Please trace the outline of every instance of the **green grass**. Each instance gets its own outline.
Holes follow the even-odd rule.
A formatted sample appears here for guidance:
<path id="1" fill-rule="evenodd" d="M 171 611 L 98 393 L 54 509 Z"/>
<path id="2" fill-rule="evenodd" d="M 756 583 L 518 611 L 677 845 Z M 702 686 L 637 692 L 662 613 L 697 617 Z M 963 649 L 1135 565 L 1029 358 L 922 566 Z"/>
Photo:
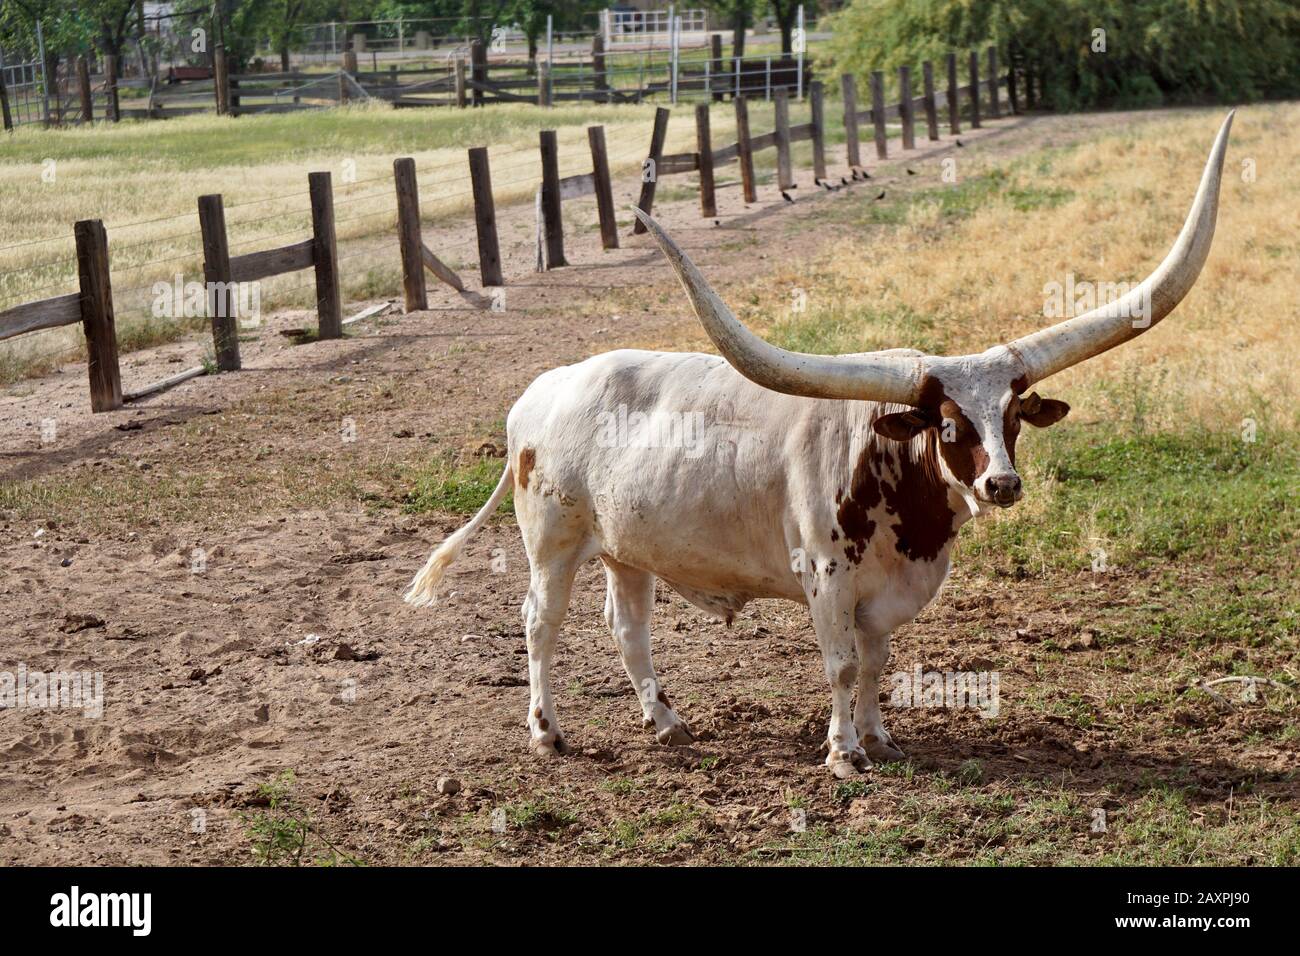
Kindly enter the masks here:
<path id="1" fill-rule="evenodd" d="M 789 314 L 777 322 L 765 336 L 772 343 L 790 350 L 819 354 L 849 353 L 887 348 L 915 348 L 934 354 L 942 354 L 947 350 L 942 330 L 944 323 L 906 308 L 895 313 L 884 312 L 866 303 L 837 300 L 821 307 L 810 303 L 808 312 Z"/>
<path id="2" fill-rule="evenodd" d="M 1018 212 L 1057 207 L 1074 197 L 1073 191 L 1059 186 L 1043 186 L 1032 183 L 1035 172 L 1022 162 L 968 176 L 962 174 L 959 166 L 956 182 L 904 192 L 894 191 L 886 202 L 842 204 L 830 213 L 838 218 L 848 218 L 859 224 L 887 225 L 896 226 L 907 223 L 918 207 L 936 206 L 939 225 L 968 218 L 981 208 L 996 203 L 1004 204 Z"/>
<path id="3" fill-rule="evenodd" d="M 1156 785 L 1140 793 L 1082 795 L 1025 781 L 1016 782 L 1016 794 L 976 789 L 964 791 L 957 801 L 931 789 L 932 781 L 925 782 L 923 792 L 897 801 L 898 815 L 905 821 L 877 824 L 868 818 L 854 828 L 823 825 L 775 840 L 746 854 L 744 862 L 850 866 L 920 864 L 1015 865 L 1261 865 L 1294 866 L 1300 858 L 1300 824 L 1292 808 L 1257 797 L 1239 797 L 1231 802 L 1198 802 L 1194 791 Z M 1104 819 L 1105 830 L 1093 832 L 1094 820 Z"/>
<path id="4" fill-rule="evenodd" d="M 262 866 L 298 866 L 307 865 L 330 866 L 342 864 L 361 865 L 359 860 L 336 847 L 321 832 L 313 814 L 294 795 L 295 777 L 292 771 L 284 771 L 274 779 L 258 786 L 258 798 L 266 804 L 264 809 L 237 815 L 244 824 L 254 858 Z"/>
<path id="5" fill-rule="evenodd" d="M 125 121 L 114 127 L 72 127 L 52 132 L 22 127 L 0 144 L 0 162 L 39 164 L 47 158 L 60 160 L 80 159 L 144 169 L 189 170 L 261 164 L 273 156 L 276 162 L 295 162 L 324 157 L 330 166 L 338 158 L 364 153 L 384 153 L 394 156 L 440 148 L 509 141 L 535 129 L 588 125 L 652 117 L 654 106 L 589 104 L 555 107 L 544 111 L 527 104 L 476 109 L 395 110 L 378 106 L 263 115 L 233 119 L 202 115 L 161 121 Z"/>
<path id="6" fill-rule="evenodd" d="M 436 512 L 458 514 L 472 514 L 478 511 L 492 494 L 504 469 L 504 460 L 484 457 L 466 465 L 457 464 L 451 457 L 438 457 L 414 472 L 409 481 L 412 488 L 405 504 L 405 510 L 414 513 Z M 498 513 L 513 513 L 513 494 L 508 492 L 498 509 Z"/>
<path id="7" fill-rule="evenodd" d="M 1108 567 L 1145 567 L 1181 559 L 1223 557 L 1267 563 L 1294 553 L 1300 504 L 1299 435 L 1275 432 L 1268 441 L 1247 442 L 1234 432 L 1188 431 L 1132 436 L 1113 425 L 1074 426 L 1067 422 L 1033 436 L 1028 495 L 1043 497 L 1043 507 L 1011 512 L 994 521 L 978 523 L 975 533 L 962 536 L 965 555 L 1002 570 L 1029 565 L 1073 569 L 1093 566 L 1100 550 Z"/>

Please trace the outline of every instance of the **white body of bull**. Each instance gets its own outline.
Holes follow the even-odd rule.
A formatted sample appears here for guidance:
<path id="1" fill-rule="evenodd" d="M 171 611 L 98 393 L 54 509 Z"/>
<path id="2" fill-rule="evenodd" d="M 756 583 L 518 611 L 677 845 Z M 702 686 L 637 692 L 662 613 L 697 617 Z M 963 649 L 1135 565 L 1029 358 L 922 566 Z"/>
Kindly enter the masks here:
<path id="1" fill-rule="evenodd" d="M 1194 284 L 1212 243 L 1223 162 L 1232 121 L 1231 113 L 1220 128 L 1184 227 L 1164 260 L 1144 282 L 1121 299 L 979 354 L 943 358 L 905 350 L 825 356 L 787 352 L 746 330 L 678 245 L 644 212 L 636 213 L 667 256 L 711 340 L 725 356 L 616 351 L 540 375 L 515 405 L 507 420 L 509 463 L 488 504 L 435 551 L 406 594 L 412 604 L 432 604 L 446 569 L 511 488 L 532 575 L 524 605 L 531 693 L 528 718 L 534 749 L 547 755 L 567 749 L 556 722 L 549 671 L 576 570 L 599 556 L 607 571 L 606 617 L 641 702 L 644 718 L 663 743 L 687 743 L 692 737 L 660 686 L 649 653 L 656 577 L 701 608 L 729 619 L 751 598 L 783 598 L 808 604 L 832 693 L 827 763 L 839 777 L 867 768 L 871 760 L 901 757 L 880 721 L 878 679 L 889 653 L 889 632 L 931 602 L 948 573 L 950 545 L 960 525 L 986 507 L 1009 507 L 1022 496 L 1022 483 L 1015 469 L 1015 443 L 1023 422 L 1041 428 L 1063 419 L 1070 406 L 1026 391 L 1030 385 L 1147 331 L 1172 311 Z"/>
<path id="2" fill-rule="evenodd" d="M 829 762 L 899 757 L 881 723 L 877 681 L 889 653 L 889 632 L 915 616 L 938 592 L 949 570 L 950 533 L 932 556 L 914 559 L 899 550 L 898 517 L 883 497 L 865 514 L 877 527 L 860 551 L 846 536 L 837 516 L 861 460 L 876 462 L 886 487 L 903 480 L 903 462 L 927 458 L 923 438 L 907 443 L 883 441 L 871 428 L 872 417 L 903 406 L 806 398 L 775 393 L 748 381 L 719 356 L 621 350 L 543 373 L 523 394 L 507 417 L 509 467 L 492 498 L 476 518 L 436 552 L 412 588 L 412 603 L 431 603 L 446 566 L 513 485 L 515 509 L 532 572 L 524 609 L 530 664 L 529 724 L 536 750 L 565 749 L 556 721 L 548 673 L 576 569 L 598 556 L 607 570 L 606 616 L 641 702 L 645 720 L 664 742 L 687 742 L 690 734 L 661 689 L 650 658 L 650 627 L 656 577 L 702 609 L 729 620 L 749 599 L 780 598 L 809 604 L 837 706 L 839 726 L 831 725 Z M 941 491 L 952 534 L 972 513 L 973 500 L 944 484 Z M 849 718 L 849 702 L 856 686 L 858 704 Z"/>

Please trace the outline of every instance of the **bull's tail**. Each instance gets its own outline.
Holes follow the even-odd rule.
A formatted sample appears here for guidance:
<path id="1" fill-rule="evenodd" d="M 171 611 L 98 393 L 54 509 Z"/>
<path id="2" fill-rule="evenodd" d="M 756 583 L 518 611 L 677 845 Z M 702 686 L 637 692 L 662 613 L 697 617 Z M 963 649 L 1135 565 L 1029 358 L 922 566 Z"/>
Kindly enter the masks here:
<path id="1" fill-rule="evenodd" d="M 469 522 L 451 535 L 434 550 L 422 570 L 416 575 L 404 597 L 405 602 L 418 607 L 431 606 L 436 603 L 438 591 L 447 568 L 458 558 L 468 540 L 487 520 L 496 509 L 512 485 L 513 479 L 512 469 L 508 463 L 498 484 L 487 502 Z"/>

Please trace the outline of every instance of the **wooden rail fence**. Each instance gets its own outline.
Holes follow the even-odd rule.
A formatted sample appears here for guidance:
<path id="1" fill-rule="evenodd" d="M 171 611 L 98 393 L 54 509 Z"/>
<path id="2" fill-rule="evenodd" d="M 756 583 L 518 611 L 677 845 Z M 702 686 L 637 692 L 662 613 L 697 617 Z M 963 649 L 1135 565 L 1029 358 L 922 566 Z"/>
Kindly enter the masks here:
<path id="1" fill-rule="evenodd" d="M 310 237 L 276 248 L 231 256 L 222 195 L 204 195 L 198 199 L 207 313 L 211 323 L 216 371 L 239 371 L 239 285 L 306 269 L 314 270 L 319 339 L 341 338 L 343 326 L 332 182 L 328 171 L 308 174 L 312 229 Z M 748 96 L 734 95 L 737 141 L 718 148 L 713 145 L 708 101 L 695 105 L 696 150 L 665 155 L 670 109 L 657 108 L 643 168 L 637 207 L 651 213 L 660 176 L 698 172 L 701 217 L 717 217 L 717 167 L 737 162 L 745 203 L 758 201 L 753 155 L 769 148 L 777 151 L 777 186 L 786 197 L 797 185 L 791 158 L 792 144 L 811 141 L 814 184 L 828 187 L 823 83 L 814 80 L 809 84 L 810 122 L 790 125 L 788 88 L 773 89 L 773 130 L 756 136 L 751 131 Z M 17 305 L 0 313 L 0 340 L 80 323 L 86 336 L 91 410 L 106 412 L 209 371 L 198 365 L 131 393 L 122 393 L 106 229 L 100 220 L 83 220 L 74 225 L 80 291 Z M 538 269 L 566 266 L 562 201 L 585 196 L 595 196 L 603 249 L 620 247 L 604 126 L 586 129 L 593 167 L 589 173 L 560 177 L 556 132 L 544 129 L 539 135 L 541 182 L 536 198 L 538 213 Z M 846 163 L 856 180 L 860 166 L 860 124 L 871 123 L 878 158 L 888 158 L 886 122 L 896 120 L 902 125 L 901 145 L 904 152 L 914 149 L 918 108 L 925 119 L 928 140 L 939 141 L 939 111 L 932 63 L 922 63 L 922 93 L 914 97 L 909 67 L 899 68 L 899 102 L 885 104 L 883 73 L 870 75 L 871 109 L 859 110 L 855 77 L 841 76 Z M 415 161 L 399 157 L 393 165 L 405 311 L 427 310 L 426 269 L 458 292 L 473 297 L 462 278 L 423 242 Z M 980 81 L 978 51 L 969 53 L 969 83 L 958 87 L 956 54 L 946 55 L 948 133 L 959 134 L 961 99 L 968 98 L 970 127 L 982 125 L 981 100 L 986 100 L 989 119 L 1003 115 L 999 88 L 1006 84 L 1012 113 L 1019 109 L 1014 73 L 999 74 L 996 49 L 987 50 L 988 78 Z M 482 288 L 504 286 L 487 147 L 467 150 Z M 472 50 L 469 76 L 460 68 L 453 73 L 457 97 L 468 97 L 483 92 L 474 75 L 482 75 L 483 52 Z M 220 80 L 216 85 L 229 110 L 234 90 Z M 80 69 L 83 95 L 88 82 L 86 70 Z M 638 219 L 632 232 L 645 231 Z"/>

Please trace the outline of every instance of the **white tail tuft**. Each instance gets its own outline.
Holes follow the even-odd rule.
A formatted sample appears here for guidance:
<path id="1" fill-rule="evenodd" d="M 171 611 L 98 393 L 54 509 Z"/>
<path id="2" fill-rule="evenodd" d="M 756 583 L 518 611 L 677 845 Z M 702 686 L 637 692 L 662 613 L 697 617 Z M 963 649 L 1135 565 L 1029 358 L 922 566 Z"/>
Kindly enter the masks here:
<path id="1" fill-rule="evenodd" d="M 436 604 L 439 589 L 447 568 L 458 558 L 469 539 L 496 509 L 513 482 L 512 468 L 507 465 L 496 488 L 486 503 L 470 521 L 451 535 L 433 551 L 425 565 L 412 581 L 404 597 L 405 602 L 417 607 L 428 607 Z"/>

